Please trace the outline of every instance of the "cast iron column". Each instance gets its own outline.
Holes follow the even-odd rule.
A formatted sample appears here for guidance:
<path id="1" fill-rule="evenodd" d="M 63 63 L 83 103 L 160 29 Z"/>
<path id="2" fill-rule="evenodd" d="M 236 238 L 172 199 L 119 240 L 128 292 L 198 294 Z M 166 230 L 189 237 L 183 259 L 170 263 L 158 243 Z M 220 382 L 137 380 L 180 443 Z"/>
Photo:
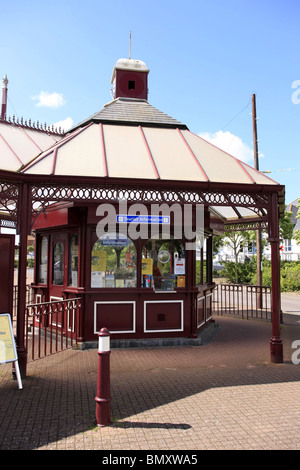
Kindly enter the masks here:
<path id="1" fill-rule="evenodd" d="M 18 284 L 17 321 L 16 330 L 18 358 L 21 377 L 26 377 L 27 361 L 27 352 L 25 344 L 25 329 L 26 289 L 27 259 L 27 237 L 29 232 L 30 224 L 31 209 L 30 189 L 26 183 L 23 183 L 19 196 L 18 213 L 19 237 L 20 235 L 19 248 Z"/>
<path id="2" fill-rule="evenodd" d="M 280 313 L 281 309 L 280 294 L 280 268 L 279 239 L 279 228 L 278 205 L 278 197 L 277 193 L 272 194 L 271 213 L 269 213 L 269 220 L 270 228 L 269 232 L 270 236 L 269 240 L 271 245 L 271 260 L 272 282 L 272 337 L 270 340 L 271 362 L 276 363 L 283 363 L 283 344 L 280 332 Z"/>

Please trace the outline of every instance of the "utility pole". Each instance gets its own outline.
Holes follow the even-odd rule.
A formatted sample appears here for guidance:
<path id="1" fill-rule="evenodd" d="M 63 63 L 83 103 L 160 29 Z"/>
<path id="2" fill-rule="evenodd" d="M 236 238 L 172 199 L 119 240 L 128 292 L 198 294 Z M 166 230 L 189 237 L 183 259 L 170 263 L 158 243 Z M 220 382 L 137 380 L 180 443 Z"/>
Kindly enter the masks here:
<path id="1" fill-rule="evenodd" d="M 252 110 L 253 132 L 253 136 L 254 158 L 254 168 L 259 171 L 258 150 L 257 129 L 256 106 L 256 98 L 255 94 L 252 94 Z M 256 233 L 257 260 L 257 285 L 262 287 L 262 238 L 261 229 L 259 228 Z M 257 307 L 262 309 L 262 293 L 260 288 L 257 294 Z"/>

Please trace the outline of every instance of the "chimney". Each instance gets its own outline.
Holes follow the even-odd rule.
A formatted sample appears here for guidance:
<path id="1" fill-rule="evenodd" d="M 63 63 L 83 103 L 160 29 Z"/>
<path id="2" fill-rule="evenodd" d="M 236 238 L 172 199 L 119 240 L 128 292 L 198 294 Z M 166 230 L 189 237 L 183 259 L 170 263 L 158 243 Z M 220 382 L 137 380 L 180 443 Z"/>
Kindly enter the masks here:
<path id="1" fill-rule="evenodd" d="M 6 119 L 7 105 L 7 89 L 8 81 L 6 73 L 3 79 L 2 94 L 2 98 L 1 115 L 1 119 L 4 120 Z"/>

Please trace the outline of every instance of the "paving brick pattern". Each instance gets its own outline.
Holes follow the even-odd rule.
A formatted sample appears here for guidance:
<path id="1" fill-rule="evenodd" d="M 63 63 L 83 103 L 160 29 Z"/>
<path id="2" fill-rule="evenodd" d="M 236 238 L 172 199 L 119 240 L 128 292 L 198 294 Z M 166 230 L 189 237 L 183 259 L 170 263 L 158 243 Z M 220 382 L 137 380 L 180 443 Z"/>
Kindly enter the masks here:
<path id="1" fill-rule="evenodd" d="M 300 449 L 299 433 L 300 429 L 300 366 L 292 363 L 292 341 L 300 338 L 300 321 L 286 322 L 282 326 L 282 334 L 284 341 L 284 364 L 270 364 L 269 340 L 271 335 L 271 324 L 265 321 L 245 320 L 222 317 L 216 319 L 217 326 L 213 329 L 212 337 L 200 346 L 171 347 L 148 349 L 116 349 L 111 352 L 112 425 L 102 428 L 95 426 L 95 401 L 97 377 L 97 353 L 95 349 L 81 351 L 70 350 L 28 364 L 28 376 L 23 381 L 23 389 L 18 391 L 17 382 L 11 379 L 11 364 L 0 365 L 0 450 L 158 450 L 170 451 L 181 450 L 245 450 Z"/>

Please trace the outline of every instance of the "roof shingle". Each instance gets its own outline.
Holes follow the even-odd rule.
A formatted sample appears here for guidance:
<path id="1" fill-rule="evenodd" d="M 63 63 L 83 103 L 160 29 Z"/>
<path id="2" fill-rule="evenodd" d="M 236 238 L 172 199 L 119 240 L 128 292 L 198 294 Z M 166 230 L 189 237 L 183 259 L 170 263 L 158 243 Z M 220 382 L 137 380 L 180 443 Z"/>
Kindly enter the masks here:
<path id="1" fill-rule="evenodd" d="M 104 106 L 102 109 L 83 121 L 72 128 L 69 132 L 71 132 L 77 128 L 84 126 L 90 122 L 103 123 L 111 122 L 115 124 L 117 123 L 129 125 L 140 125 L 147 126 L 151 125 L 184 129 L 188 129 L 186 125 L 164 113 L 151 105 L 145 100 L 125 98 L 117 98 Z"/>

